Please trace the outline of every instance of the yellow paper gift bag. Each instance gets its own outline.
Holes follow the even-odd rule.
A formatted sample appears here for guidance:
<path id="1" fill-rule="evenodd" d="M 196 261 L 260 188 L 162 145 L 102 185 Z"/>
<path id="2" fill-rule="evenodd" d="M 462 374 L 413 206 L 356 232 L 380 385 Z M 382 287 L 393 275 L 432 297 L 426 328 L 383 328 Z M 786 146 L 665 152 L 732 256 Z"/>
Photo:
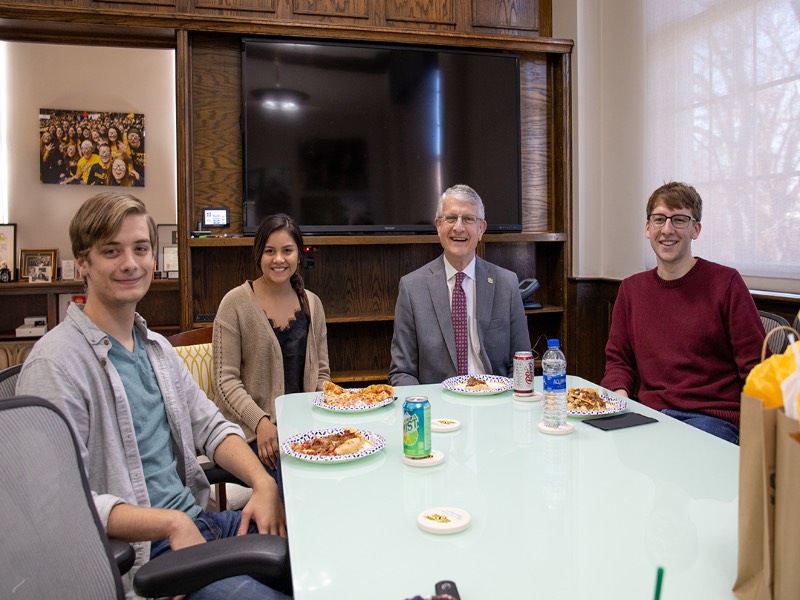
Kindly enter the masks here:
<path id="1" fill-rule="evenodd" d="M 795 360 L 794 352 L 791 346 L 782 354 L 776 354 L 765 359 L 767 344 L 770 334 L 783 328 L 792 330 L 798 338 L 799 336 L 795 330 L 781 326 L 770 331 L 764 341 L 762 352 L 762 361 L 754 367 L 748 375 L 743 389 L 743 393 L 763 401 L 766 407 L 784 406 L 783 392 L 780 384 L 797 372 L 798 367 Z"/>

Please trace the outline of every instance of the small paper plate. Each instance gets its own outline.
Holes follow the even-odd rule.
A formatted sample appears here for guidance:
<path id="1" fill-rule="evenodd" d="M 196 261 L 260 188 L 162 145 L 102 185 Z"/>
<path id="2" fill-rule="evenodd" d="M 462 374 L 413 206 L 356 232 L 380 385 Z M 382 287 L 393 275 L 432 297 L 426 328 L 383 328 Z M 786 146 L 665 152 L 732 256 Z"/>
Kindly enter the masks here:
<path id="1" fill-rule="evenodd" d="M 366 404 L 362 400 L 350 405 L 340 405 L 328 404 L 325 399 L 324 393 L 319 393 L 313 400 L 313 405 L 322 409 L 333 412 L 345 413 L 364 412 L 372 411 L 392 403 L 398 398 L 395 396 L 389 397 L 382 401 L 371 404 Z M 355 391 L 355 389 L 349 389 L 349 391 Z"/>
<path id="2" fill-rule="evenodd" d="M 450 534 L 462 531 L 470 525 L 471 518 L 468 512 L 460 508 L 448 507 L 435 507 L 426 510 L 419 514 L 417 521 L 419 527 L 425 531 L 436 534 Z"/>
<path id="3" fill-rule="evenodd" d="M 288 455 L 306 461 L 318 463 L 333 463 L 346 462 L 366 457 L 384 448 L 386 442 L 384 437 L 379 434 L 363 430 L 359 430 L 366 439 L 368 443 L 366 447 L 359 451 L 351 454 L 330 456 L 326 455 L 309 455 L 296 451 L 291 447 L 292 443 L 302 442 L 317 437 L 321 437 L 333 434 L 343 433 L 344 428 L 340 427 L 320 430 L 314 430 L 301 434 L 296 435 L 291 437 L 281 445 L 281 450 Z"/>
<path id="4" fill-rule="evenodd" d="M 443 387 L 452 392 L 460 394 L 471 395 L 495 395 L 512 389 L 513 381 L 505 377 L 487 374 L 478 374 L 474 375 L 463 375 L 450 378 L 446 380 L 442 383 Z M 471 377 L 482 381 L 488 385 L 488 389 L 466 389 L 466 383 Z"/>
<path id="5" fill-rule="evenodd" d="M 627 399 L 610 395 L 604 391 L 600 391 L 599 396 L 606 401 L 607 405 L 606 409 L 602 410 L 567 410 L 568 417 L 600 416 L 603 415 L 609 415 L 621 412 L 627 409 Z"/>
<path id="6" fill-rule="evenodd" d="M 457 420 L 453 419 L 445 418 L 441 418 L 437 419 L 433 419 L 431 422 L 431 432 L 450 432 L 458 430 L 461 426 L 461 422 Z"/>

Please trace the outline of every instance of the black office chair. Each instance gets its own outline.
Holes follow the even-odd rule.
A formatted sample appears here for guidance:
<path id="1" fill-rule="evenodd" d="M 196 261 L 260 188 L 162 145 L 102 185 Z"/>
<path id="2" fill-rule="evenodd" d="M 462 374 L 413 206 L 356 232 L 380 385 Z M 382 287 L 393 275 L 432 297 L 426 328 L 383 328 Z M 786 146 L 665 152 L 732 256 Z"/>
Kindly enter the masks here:
<path id="1" fill-rule="evenodd" d="M 784 352 L 789 345 L 788 335 L 789 331 L 785 328 L 772 334 L 768 341 L 768 347 L 773 354 L 780 354 Z M 781 326 L 790 327 L 789 322 L 783 317 L 779 315 L 765 311 L 759 310 L 759 314 L 766 333 L 769 333 L 773 329 Z"/>
<path id="2" fill-rule="evenodd" d="M 96 511 L 74 435 L 62 413 L 48 401 L 34 397 L 11 397 L 0 401 L 0 505 L 2 509 L 0 526 L 0 596 L 22 600 L 52 597 L 55 589 L 62 598 L 124 598 L 121 573 L 127 572 L 133 564 L 133 550 L 129 544 L 115 541 L 114 545 L 121 549 L 118 562 Z M 134 576 L 133 588 L 144 597 L 161 597 L 189 593 L 220 579 L 245 574 L 253 574 L 277 589 L 288 590 L 290 585 L 287 541 L 283 538 L 266 535 L 249 535 L 211 542 L 165 554 L 145 564 Z"/>
<path id="3" fill-rule="evenodd" d="M 22 367 L 22 364 L 17 364 L 0 370 L 0 398 L 8 398 L 15 395 L 16 382 Z"/>

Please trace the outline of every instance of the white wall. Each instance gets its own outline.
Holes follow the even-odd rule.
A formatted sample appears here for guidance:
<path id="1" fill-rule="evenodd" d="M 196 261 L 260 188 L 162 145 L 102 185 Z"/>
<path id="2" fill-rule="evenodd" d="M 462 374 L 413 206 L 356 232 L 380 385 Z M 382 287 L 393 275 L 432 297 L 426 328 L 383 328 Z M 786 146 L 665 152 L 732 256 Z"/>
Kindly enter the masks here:
<path id="1" fill-rule="evenodd" d="M 645 269 L 645 258 L 649 248 L 644 238 L 645 206 L 649 192 L 645 188 L 645 141 L 643 136 L 645 67 L 644 10 L 639 0 L 556 0 L 553 4 L 554 37 L 575 40 L 572 58 L 573 72 L 573 275 L 577 277 L 602 277 L 620 279 Z"/>
<path id="2" fill-rule="evenodd" d="M 3 110 L 1 115 L 4 145 L 0 150 L 0 183 L 7 197 L 9 222 L 17 224 L 17 251 L 23 248 L 59 248 L 59 258 L 71 258 L 68 223 L 80 204 L 97 191 L 91 186 L 42 184 L 39 180 L 39 152 L 38 117 L 40 108 L 142 113 L 145 117 L 146 145 L 146 186 L 130 190 L 144 201 L 157 223 L 177 224 L 177 167 L 175 77 L 175 55 L 172 49 L 142 49 L 78 46 L 11 42 L 6 45 L 6 80 L 2 82 Z"/>

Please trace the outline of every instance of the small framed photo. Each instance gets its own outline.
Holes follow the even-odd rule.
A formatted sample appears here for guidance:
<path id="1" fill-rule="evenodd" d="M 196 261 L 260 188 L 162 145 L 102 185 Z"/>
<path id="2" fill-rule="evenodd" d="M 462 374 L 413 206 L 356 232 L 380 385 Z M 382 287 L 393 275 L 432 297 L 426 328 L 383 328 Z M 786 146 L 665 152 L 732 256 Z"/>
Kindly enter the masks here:
<path id="1" fill-rule="evenodd" d="M 163 271 L 179 271 L 178 254 L 178 246 L 165 246 L 163 249 Z"/>
<path id="2" fill-rule="evenodd" d="M 52 282 L 56 276 L 57 268 L 58 249 L 22 249 L 20 252 L 20 280 L 35 283 Z"/>
<path id="3" fill-rule="evenodd" d="M 157 269 L 161 271 L 166 271 L 164 251 L 165 247 L 175 246 L 177 250 L 178 240 L 178 228 L 176 224 L 159 224 L 157 227 L 157 253 L 156 255 Z"/>
<path id="4" fill-rule="evenodd" d="M 0 224 L 0 272 L 3 268 L 3 263 L 5 263 L 5 267 L 8 271 L 3 271 L 3 275 L 9 279 L 6 281 L 0 281 L 4 283 L 15 280 L 14 279 L 17 266 L 16 261 L 16 224 Z"/>

